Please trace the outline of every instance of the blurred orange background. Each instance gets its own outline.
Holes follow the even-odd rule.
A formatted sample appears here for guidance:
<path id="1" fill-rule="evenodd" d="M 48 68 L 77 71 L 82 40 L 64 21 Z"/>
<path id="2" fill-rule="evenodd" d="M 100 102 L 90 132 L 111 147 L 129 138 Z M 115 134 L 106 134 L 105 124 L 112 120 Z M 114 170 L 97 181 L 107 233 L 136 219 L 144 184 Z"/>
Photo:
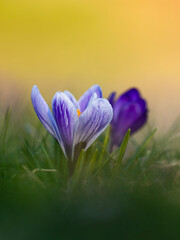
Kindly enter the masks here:
<path id="1" fill-rule="evenodd" d="M 116 90 L 119 94 L 131 87 L 138 87 L 144 97 L 148 100 L 150 112 L 150 119 L 158 126 L 165 128 L 180 114 L 180 17 L 180 2 L 176 0 L 98 0 L 16 0 L 0 0 L 0 80 L 1 94 L 9 99 L 17 90 L 29 101 L 32 86 L 36 84 L 48 101 L 56 91 L 68 89 L 78 98 L 87 88 L 96 83 L 101 86 L 106 97 L 111 91 Z M 4 105 L 9 104 L 5 101 Z"/>

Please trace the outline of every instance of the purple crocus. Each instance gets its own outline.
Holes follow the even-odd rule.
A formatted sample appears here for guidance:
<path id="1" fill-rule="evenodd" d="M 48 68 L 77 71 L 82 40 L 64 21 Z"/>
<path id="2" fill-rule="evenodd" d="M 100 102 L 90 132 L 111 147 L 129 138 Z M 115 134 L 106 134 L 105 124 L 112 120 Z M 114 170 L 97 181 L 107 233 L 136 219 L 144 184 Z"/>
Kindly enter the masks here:
<path id="1" fill-rule="evenodd" d="M 119 96 L 117 100 L 115 100 L 116 93 L 114 92 L 111 93 L 108 99 L 113 108 L 114 112 L 113 118 L 111 122 L 111 150 L 115 147 L 120 146 L 121 143 L 126 133 L 129 128 L 131 129 L 131 134 L 133 133 L 139 129 L 146 123 L 148 110 L 147 109 L 147 105 L 145 100 L 141 97 L 140 93 L 137 89 L 133 88 L 132 88 Z"/>
<path id="2" fill-rule="evenodd" d="M 67 91 L 61 92 L 57 92 L 53 98 L 52 103 L 52 113 L 47 104 L 40 93 L 37 86 L 33 86 L 31 97 L 33 106 L 36 113 L 38 117 L 44 126 L 49 132 L 59 143 L 67 159 L 74 163 L 77 160 L 81 150 L 84 149 L 86 150 L 105 129 L 111 121 L 113 116 L 113 111 L 111 106 L 108 101 L 102 97 L 102 93 L 101 89 L 98 85 L 94 85 L 88 90 L 84 93 L 78 101 L 75 98 L 71 93 Z"/>

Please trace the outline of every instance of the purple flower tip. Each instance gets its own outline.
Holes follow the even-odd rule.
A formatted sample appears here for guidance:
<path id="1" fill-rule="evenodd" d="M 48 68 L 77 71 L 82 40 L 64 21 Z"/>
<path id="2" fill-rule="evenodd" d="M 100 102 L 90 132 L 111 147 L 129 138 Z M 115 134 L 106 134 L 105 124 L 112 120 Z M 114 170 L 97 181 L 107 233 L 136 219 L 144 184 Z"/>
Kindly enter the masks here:
<path id="1" fill-rule="evenodd" d="M 111 122 L 111 149 L 115 146 L 120 146 L 121 143 L 126 133 L 129 128 L 131 129 L 131 134 L 135 132 L 139 129 L 146 123 L 147 119 L 148 112 L 146 100 L 141 97 L 139 90 L 135 88 L 132 88 L 127 91 L 121 95 L 115 101 L 115 92 L 111 93 L 108 99 L 113 108 L 114 113 L 113 118 Z"/>

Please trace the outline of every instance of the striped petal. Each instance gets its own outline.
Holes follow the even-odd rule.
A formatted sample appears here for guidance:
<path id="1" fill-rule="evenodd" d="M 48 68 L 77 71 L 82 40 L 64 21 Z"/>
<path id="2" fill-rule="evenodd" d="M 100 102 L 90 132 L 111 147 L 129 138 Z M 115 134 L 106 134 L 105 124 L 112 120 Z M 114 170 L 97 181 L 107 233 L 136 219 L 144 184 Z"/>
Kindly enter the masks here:
<path id="1" fill-rule="evenodd" d="M 86 108 L 87 107 L 90 100 L 94 93 L 96 93 L 98 97 L 98 98 L 102 98 L 102 91 L 100 87 L 101 86 L 95 85 L 93 86 L 86 91 L 81 97 L 78 102 L 80 107 L 80 111 L 83 112 Z"/>
<path id="2" fill-rule="evenodd" d="M 72 159 L 73 141 L 74 135 L 74 131 L 75 125 L 77 121 L 78 117 L 77 110 L 74 104 L 73 103 L 65 93 L 59 92 L 55 94 L 55 95 L 52 102 L 52 106 L 53 114 L 55 119 L 64 145 L 66 156 L 68 159 Z"/>
<path id="3" fill-rule="evenodd" d="M 38 88 L 37 86 L 33 86 L 31 96 L 32 103 L 35 111 L 39 119 L 47 130 L 48 130 L 50 134 L 54 137 L 60 142 L 61 142 L 61 137 L 58 130 L 55 120 L 47 104 L 44 99 L 40 93 Z"/>
<path id="4" fill-rule="evenodd" d="M 76 99 L 70 92 L 66 90 L 65 92 L 64 90 L 64 92 L 69 99 L 70 99 L 77 109 L 79 109 L 79 105 Z"/>
<path id="5" fill-rule="evenodd" d="M 80 115 L 75 129 L 74 142 L 74 156 L 78 156 L 80 151 L 82 148 L 86 150 L 96 139 L 105 129 L 111 121 L 113 116 L 113 112 L 112 108 L 110 104 L 106 99 L 98 98 L 90 103 L 84 112 Z"/>

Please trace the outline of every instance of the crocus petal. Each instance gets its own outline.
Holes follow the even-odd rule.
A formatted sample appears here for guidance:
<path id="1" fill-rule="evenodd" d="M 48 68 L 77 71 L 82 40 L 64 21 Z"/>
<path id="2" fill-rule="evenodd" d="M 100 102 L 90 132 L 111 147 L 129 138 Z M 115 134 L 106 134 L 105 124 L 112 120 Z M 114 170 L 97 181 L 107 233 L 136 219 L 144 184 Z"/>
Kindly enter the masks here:
<path id="1" fill-rule="evenodd" d="M 67 158 L 70 159 L 72 158 L 73 142 L 74 134 L 74 130 L 76 122 L 78 118 L 77 110 L 75 106 L 65 93 L 59 92 L 57 93 L 56 93 L 53 99 L 52 104 L 53 114 L 57 124 L 64 146 Z"/>
<path id="2" fill-rule="evenodd" d="M 139 93 L 138 89 L 134 88 L 132 88 L 130 89 L 124 93 L 118 98 L 120 99 L 121 97 L 121 101 L 123 98 L 123 100 L 130 101 L 137 101 L 135 100 L 139 99 L 140 95 L 140 91 Z"/>
<path id="3" fill-rule="evenodd" d="M 96 93 L 98 97 L 98 98 L 102 98 L 102 91 L 100 87 L 101 86 L 95 85 L 93 86 L 86 91 L 81 97 L 78 102 L 80 107 L 80 111 L 83 112 L 86 108 L 89 102 L 89 101 L 94 93 Z"/>
<path id="4" fill-rule="evenodd" d="M 112 107 L 113 107 L 115 102 L 115 98 L 116 92 L 113 92 L 109 95 L 108 100 Z"/>
<path id="5" fill-rule="evenodd" d="M 80 116 L 77 123 L 74 136 L 75 136 L 74 141 L 74 155 L 78 155 L 80 150 L 83 148 L 86 150 L 105 129 L 111 121 L 113 116 L 113 111 L 111 106 L 107 100 L 106 99 L 98 98 L 98 99 L 91 102 L 86 109 Z"/>
<path id="6" fill-rule="evenodd" d="M 49 132 L 52 136 L 53 136 L 60 142 L 61 142 L 61 138 L 59 132 L 54 118 L 47 104 L 44 99 L 40 93 L 38 88 L 37 86 L 33 86 L 31 96 L 32 103 L 35 111 L 38 117 L 44 126 Z"/>
<path id="7" fill-rule="evenodd" d="M 114 112 L 113 121 L 116 122 L 118 121 L 118 116 L 123 107 L 130 102 L 132 102 L 136 101 L 140 98 L 140 94 L 138 90 L 135 88 L 133 88 L 129 90 L 128 91 L 121 95 L 120 96 L 115 103 L 113 107 Z"/>
<path id="8" fill-rule="evenodd" d="M 75 97 L 68 91 L 64 91 L 64 94 L 65 92 L 66 96 L 68 96 L 68 97 L 72 102 L 75 106 L 77 110 L 78 108 L 79 110 L 79 105 Z"/>
<path id="9" fill-rule="evenodd" d="M 136 106 L 136 111 L 135 113 L 134 120 L 131 125 L 131 133 L 135 132 L 136 130 L 140 128 L 146 123 L 147 119 L 148 112 L 147 105 L 146 101 L 142 99 L 139 99 L 136 104 L 139 106 L 137 108 Z"/>
<path id="10" fill-rule="evenodd" d="M 146 102 L 142 99 L 139 99 L 135 102 L 131 102 L 127 104 L 122 107 L 122 111 L 119 113 L 118 118 L 119 120 L 117 124 L 119 125 L 115 128 L 122 128 L 122 125 L 125 129 L 130 127 L 132 133 L 132 124 L 136 122 L 145 112 L 147 112 Z"/>
<path id="11" fill-rule="evenodd" d="M 94 101 L 98 99 L 99 98 L 97 94 L 95 92 L 91 97 L 88 103 L 87 107 Z"/>
<path id="12" fill-rule="evenodd" d="M 118 117 L 117 115 L 118 120 L 115 124 L 115 121 L 112 125 L 112 135 L 113 143 L 117 145 L 120 145 L 126 132 L 129 128 L 131 129 L 131 133 L 135 132 L 138 129 L 143 126 L 147 119 L 147 108 L 146 103 L 143 99 L 139 99 L 135 102 L 131 102 L 123 106 L 121 111 L 120 111 Z"/>
<path id="13" fill-rule="evenodd" d="M 132 125 L 131 127 L 132 131 L 131 129 L 132 133 L 133 133 L 142 127 L 143 127 L 143 126 L 147 121 L 147 112 L 146 112 L 137 119 L 136 120 Z"/>

